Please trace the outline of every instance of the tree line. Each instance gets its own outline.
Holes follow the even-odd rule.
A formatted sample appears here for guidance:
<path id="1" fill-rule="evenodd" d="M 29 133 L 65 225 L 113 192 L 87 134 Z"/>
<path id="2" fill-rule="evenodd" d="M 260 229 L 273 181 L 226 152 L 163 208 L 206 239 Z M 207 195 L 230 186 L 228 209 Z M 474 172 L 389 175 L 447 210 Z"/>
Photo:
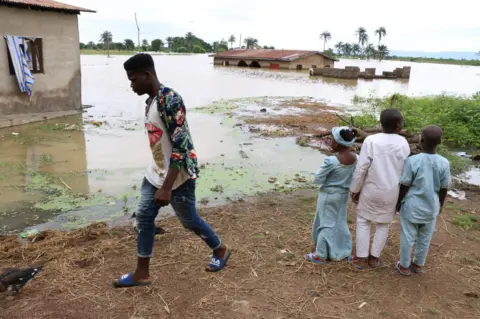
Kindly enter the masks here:
<path id="1" fill-rule="evenodd" d="M 164 42 L 162 39 L 155 39 L 150 42 L 145 38 L 141 43 L 136 45 L 132 39 L 125 39 L 119 42 L 113 40 L 113 33 L 107 30 L 101 33 L 98 42 L 91 41 L 87 43 L 80 43 L 80 49 L 93 50 L 107 50 L 132 51 L 136 50 L 162 52 L 193 53 L 222 52 L 234 48 L 237 41 L 236 37 L 232 35 L 227 40 L 214 41 L 213 43 L 209 43 L 189 32 L 183 37 L 167 37 Z M 243 45 L 237 48 L 252 49 L 260 48 L 269 49 L 274 49 L 274 46 L 260 46 L 258 39 L 250 37 L 243 40 Z"/>
<path id="2" fill-rule="evenodd" d="M 359 27 L 355 32 L 358 42 L 353 43 L 341 42 L 336 43 L 334 47 L 335 51 L 331 49 L 325 51 L 326 43 L 332 39 L 332 35 L 329 31 L 325 31 L 320 34 L 320 39 L 323 43 L 324 52 L 332 53 L 339 56 L 370 59 L 373 58 L 380 61 L 386 58 L 390 54 L 388 47 L 385 45 L 381 44 L 382 39 L 387 36 L 386 27 L 380 27 L 374 31 L 374 35 L 378 38 L 378 45 L 375 45 L 369 42 L 369 36 L 367 30 L 363 27 Z"/>

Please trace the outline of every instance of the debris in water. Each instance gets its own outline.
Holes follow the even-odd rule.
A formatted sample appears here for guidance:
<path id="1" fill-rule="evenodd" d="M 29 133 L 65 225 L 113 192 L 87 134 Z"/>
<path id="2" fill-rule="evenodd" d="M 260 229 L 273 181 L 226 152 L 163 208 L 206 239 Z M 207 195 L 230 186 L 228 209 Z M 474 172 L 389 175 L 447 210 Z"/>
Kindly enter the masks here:
<path id="1" fill-rule="evenodd" d="M 101 121 L 94 120 L 90 123 L 93 125 L 97 127 L 99 127 L 103 125 L 104 123 Z"/>
<path id="2" fill-rule="evenodd" d="M 297 176 L 294 180 L 301 183 L 306 183 L 307 181 L 307 179 L 305 177 L 301 176 Z"/>
<path id="3" fill-rule="evenodd" d="M 20 134 L 16 132 L 12 132 L 13 137 L 14 136 L 18 136 Z"/>
<path id="4" fill-rule="evenodd" d="M 479 294 L 478 294 L 474 292 L 465 292 L 464 295 L 468 297 L 475 298 L 479 299 L 477 298 L 479 298 Z"/>
<path id="5" fill-rule="evenodd" d="M 66 125 L 64 129 L 66 131 L 72 131 L 77 130 L 77 128 L 75 124 L 71 124 L 73 125 Z"/>
<path id="6" fill-rule="evenodd" d="M 278 179 L 274 177 L 270 177 L 268 180 L 269 183 L 275 183 L 277 180 Z"/>
<path id="7" fill-rule="evenodd" d="M 263 112 L 264 113 L 268 111 L 264 108 L 263 108 L 259 110 L 261 111 L 259 112 Z"/>
<path id="8" fill-rule="evenodd" d="M 240 150 L 240 154 L 242 158 L 247 159 L 250 157 L 242 150 Z"/>
<path id="9" fill-rule="evenodd" d="M 472 158 L 473 161 L 480 161 L 480 154 L 475 154 L 477 155 L 473 155 Z"/>
<path id="10" fill-rule="evenodd" d="M 213 192 L 223 193 L 224 189 L 222 185 L 216 185 L 216 186 L 211 188 L 210 190 Z"/>

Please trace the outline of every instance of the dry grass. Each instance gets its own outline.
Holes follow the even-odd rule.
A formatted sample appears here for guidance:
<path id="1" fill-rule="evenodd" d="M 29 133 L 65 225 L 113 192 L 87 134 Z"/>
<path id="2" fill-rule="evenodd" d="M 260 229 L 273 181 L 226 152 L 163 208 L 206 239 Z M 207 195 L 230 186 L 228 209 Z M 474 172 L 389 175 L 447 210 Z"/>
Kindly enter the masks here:
<path id="1" fill-rule="evenodd" d="M 131 228 L 111 229 L 102 224 L 67 233 L 49 232 L 36 239 L 34 243 L 20 244 L 12 237 L 0 239 L 0 266 L 22 266 L 45 263 L 45 269 L 12 301 L 0 296 L 1 318 L 274 318 L 480 318 L 480 299 L 464 295 L 469 292 L 473 296 L 480 293 L 480 231 L 463 232 L 449 222 L 459 209 L 472 211 L 478 204 L 479 195 L 471 195 L 473 201 L 451 202 L 438 221 L 425 274 L 402 278 L 393 268 L 399 250 L 398 225 L 393 223 L 388 243 L 383 256 L 385 267 L 373 271 L 357 272 L 345 263 L 334 263 L 324 266 L 311 265 L 303 261 L 302 256 L 311 246 L 310 231 L 316 200 L 316 191 L 303 191 L 288 195 L 268 195 L 251 202 L 236 203 L 225 207 L 208 209 L 204 215 L 231 248 L 233 253 L 227 269 L 217 274 L 207 273 L 203 270 L 209 258 L 209 252 L 201 240 L 184 230 L 175 218 L 163 222 L 172 232 L 157 238 L 152 264 L 153 286 L 125 290 L 111 288 L 111 280 L 133 268 L 135 263 L 136 237 Z"/>

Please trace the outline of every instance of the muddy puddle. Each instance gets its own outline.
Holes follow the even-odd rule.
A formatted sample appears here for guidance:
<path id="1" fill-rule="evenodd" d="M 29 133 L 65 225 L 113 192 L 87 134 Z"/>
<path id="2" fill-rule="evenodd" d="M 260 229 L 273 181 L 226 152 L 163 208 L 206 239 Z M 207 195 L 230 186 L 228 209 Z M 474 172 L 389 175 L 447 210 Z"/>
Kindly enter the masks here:
<path id="1" fill-rule="evenodd" d="M 0 155 L 1 193 L 1 207 L 0 220 L 4 232 L 33 226 L 37 229 L 78 227 L 96 221 L 109 221 L 120 224 L 126 222 L 134 211 L 138 200 L 138 188 L 151 155 L 150 155 L 144 130 L 133 121 L 120 118 L 92 117 L 88 110 L 83 115 L 53 120 L 1 131 L 0 147 L 11 148 L 11 152 Z M 309 187 L 312 174 L 319 166 L 324 156 L 320 152 L 296 145 L 294 137 L 264 139 L 250 133 L 240 124 L 239 117 L 223 112 L 207 113 L 214 104 L 204 109 L 192 110 L 188 115 L 201 167 L 201 174 L 198 181 L 197 196 L 200 205 L 216 205 L 273 190 L 281 192 L 300 187 Z M 239 115 L 255 111 L 251 101 L 242 101 L 248 108 L 236 106 Z M 170 209 L 165 209 L 161 215 L 168 215 L 172 213 Z M 265 106 L 266 102 L 258 105 L 258 109 Z"/>

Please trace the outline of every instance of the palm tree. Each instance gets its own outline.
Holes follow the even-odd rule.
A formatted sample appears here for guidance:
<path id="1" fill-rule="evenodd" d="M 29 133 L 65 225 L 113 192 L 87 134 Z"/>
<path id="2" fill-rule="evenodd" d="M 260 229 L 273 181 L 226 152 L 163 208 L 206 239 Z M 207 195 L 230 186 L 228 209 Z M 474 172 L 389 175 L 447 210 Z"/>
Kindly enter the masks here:
<path id="1" fill-rule="evenodd" d="M 375 31 L 375 35 L 379 37 L 378 45 L 380 45 L 380 43 L 383 36 L 384 38 L 387 34 L 385 27 L 381 27 L 376 30 Z"/>
<path id="2" fill-rule="evenodd" d="M 358 38 L 358 43 L 363 47 L 368 41 L 368 35 L 366 29 L 362 27 L 359 27 L 356 31 L 356 35 Z"/>
<path id="3" fill-rule="evenodd" d="M 368 44 L 365 48 L 364 53 L 368 61 L 371 57 L 374 57 L 376 53 L 376 50 L 373 44 Z"/>
<path id="4" fill-rule="evenodd" d="M 378 56 L 378 60 L 380 61 L 385 58 L 389 54 L 389 50 L 388 50 L 387 46 L 383 45 L 379 45 L 377 50 Z"/>
<path id="5" fill-rule="evenodd" d="M 355 43 L 356 44 L 352 44 L 352 50 L 351 48 L 352 53 L 355 57 L 361 53 L 361 48 L 359 44 Z"/>
<path id="6" fill-rule="evenodd" d="M 253 49 L 257 47 L 258 47 L 258 40 L 254 38 L 250 37 L 246 38 L 244 41 L 245 45 L 246 43 L 246 48 L 249 49 Z"/>
<path id="7" fill-rule="evenodd" d="M 341 55 L 343 50 L 343 46 L 344 46 L 343 42 L 338 42 L 335 46 L 336 51 L 337 49 L 337 54 Z"/>
<path id="8" fill-rule="evenodd" d="M 149 47 L 149 43 L 147 39 L 143 39 L 145 40 L 142 40 L 142 47 L 143 51 L 147 51 Z"/>
<path id="9" fill-rule="evenodd" d="M 348 43 L 345 43 L 343 46 L 343 54 L 347 56 L 350 56 L 352 53 L 352 45 Z"/>
<path id="10" fill-rule="evenodd" d="M 166 39 L 167 45 L 169 50 L 172 51 L 173 45 L 173 38 L 171 37 L 167 37 Z"/>
<path id="11" fill-rule="evenodd" d="M 320 34 L 320 40 L 323 40 L 324 44 L 323 45 L 323 51 L 325 51 L 325 48 L 327 41 L 331 40 L 332 37 L 330 32 L 326 31 L 325 31 Z"/>
<path id="12" fill-rule="evenodd" d="M 99 41 L 104 44 L 104 50 L 106 47 L 107 51 L 107 55 L 109 58 L 109 48 L 110 44 L 113 40 L 113 36 L 111 32 L 107 30 L 101 34 L 100 39 Z"/>
<path id="13" fill-rule="evenodd" d="M 194 34 L 192 32 L 188 32 L 185 36 L 185 40 L 187 48 L 191 50 L 193 46 L 193 44 L 196 38 Z"/>
<path id="14" fill-rule="evenodd" d="M 233 49 L 233 45 L 236 41 L 236 37 L 232 34 L 229 38 L 228 41 L 230 44 L 232 49 Z"/>

